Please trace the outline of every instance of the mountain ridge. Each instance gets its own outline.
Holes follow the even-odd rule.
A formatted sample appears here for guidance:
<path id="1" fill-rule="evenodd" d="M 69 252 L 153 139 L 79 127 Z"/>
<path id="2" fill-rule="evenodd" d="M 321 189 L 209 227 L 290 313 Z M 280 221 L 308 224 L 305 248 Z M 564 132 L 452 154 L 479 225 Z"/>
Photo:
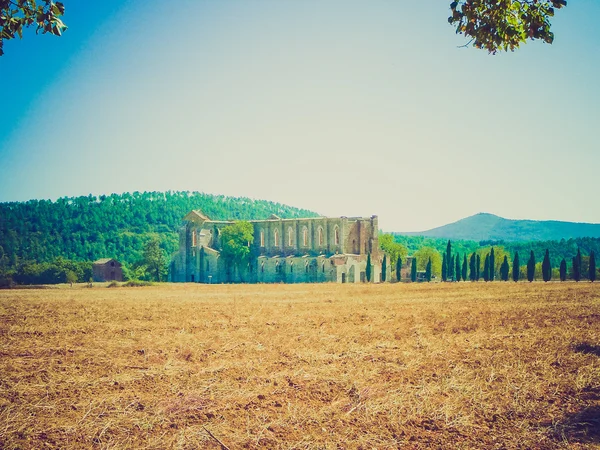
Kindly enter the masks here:
<path id="1" fill-rule="evenodd" d="M 490 213 L 482 212 L 442 226 L 423 231 L 413 232 L 394 232 L 393 234 L 408 236 L 420 236 L 461 240 L 486 241 L 507 241 L 511 242 L 526 241 L 536 241 L 557 240 L 582 237 L 600 237 L 600 224 L 551 220 L 540 221 L 527 219 L 508 219 Z"/>

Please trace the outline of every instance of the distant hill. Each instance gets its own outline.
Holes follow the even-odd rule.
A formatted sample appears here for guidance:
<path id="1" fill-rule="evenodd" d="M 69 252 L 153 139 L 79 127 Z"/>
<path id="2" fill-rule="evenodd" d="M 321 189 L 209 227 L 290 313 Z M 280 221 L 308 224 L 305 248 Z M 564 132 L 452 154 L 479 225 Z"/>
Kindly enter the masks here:
<path id="1" fill-rule="evenodd" d="M 394 234 L 409 236 L 422 236 L 458 240 L 489 241 L 504 241 L 508 242 L 525 241 L 559 241 L 565 239 L 583 237 L 600 237 L 600 224 L 552 221 L 516 220 L 507 219 L 488 213 L 480 213 L 446 225 L 421 232 L 398 232 Z"/>
<path id="2" fill-rule="evenodd" d="M 165 251 L 170 255 L 178 246 L 178 230 L 185 214 L 194 209 L 200 209 L 213 220 L 238 220 L 265 219 L 274 214 L 284 218 L 313 217 L 318 215 L 314 212 L 268 201 L 212 195 L 196 192 L 136 192 L 120 194 L 61 198 L 56 201 L 42 200 L 0 203 L 0 270 L 3 264 L 13 266 L 24 260 L 47 262 L 59 257 L 77 261 L 91 261 L 108 256 L 129 264 L 141 260 L 144 244 L 153 236 L 158 236 Z"/>

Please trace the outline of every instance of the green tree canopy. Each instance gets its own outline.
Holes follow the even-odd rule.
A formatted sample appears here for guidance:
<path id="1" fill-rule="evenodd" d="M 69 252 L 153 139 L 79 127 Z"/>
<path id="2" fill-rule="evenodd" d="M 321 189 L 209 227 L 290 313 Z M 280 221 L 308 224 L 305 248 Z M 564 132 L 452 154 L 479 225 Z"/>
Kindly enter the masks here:
<path id="1" fill-rule="evenodd" d="M 242 265 L 248 263 L 250 252 L 250 245 L 254 242 L 253 228 L 252 223 L 245 221 L 238 221 L 221 229 L 220 234 L 221 244 L 222 242 L 221 256 L 230 267 L 239 269 Z"/>
<path id="2" fill-rule="evenodd" d="M 161 281 L 167 270 L 166 265 L 167 260 L 163 251 L 160 246 L 160 240 L 156 237 L 152 237 L 146 244 L 144 248 L 144 262 L 148 271 L 152 278 L 159 282 Z"/>
<path id="3" fill-rule="evenodd" d="M 3 49 L 3 44 L 4 40 L 9 40 L 17 37 L 22 38 L 23 34 L 23 29 L 29 27 L 36 27 L 36 33 L 48 33 L 60 36 L 67 28 L 61 19 L 65 11 L 63 4 L 60 2 L 54 2 L 51 0 L 0 0 L 0 56 L 4 54 Z"/>
<path id="4" fill-rule="evenodd" d="M 390 259 L 389 261 L 392 267 L 396 267 L 396 264 L 399 257 L 402 260 L 406 258 L 408 252 L 407 248 L 403 245 L 395 241 L 394 236 L 390 234 L 379 234 L 379 245 L 381 249 L 389 255 Z"/>
<path id="5" fill-rule="evenodd" d="M 560 9 L 567 4 L 566 0 L 457 0 L 450 3 L 451 15 L 448 19 L 449 23 L 456 27 L 456 32 L 470 38 L 468 46 L 471 42 L 474 47 L 486 50 L 494 55 L 498 50 L 513 51 L 528 39 L 534 40 L 538 39 L 551 44 L 554 38 L 551 28 L 550 18 L 554 15 L 556 9 Z"/>
<path id="6" fill-rule="evenodd" d="M 429 260 L 431 259 L 432 268 L 431 269 L 432 276 L 440 277 L 442 272 L 442 258 L 439 252 L 435 249 L 431 247 L 423 247 L 416 252 L 412 255 L 417 259 L 417 267 L 419 271 L 426 271 L 426 267 Z"/>

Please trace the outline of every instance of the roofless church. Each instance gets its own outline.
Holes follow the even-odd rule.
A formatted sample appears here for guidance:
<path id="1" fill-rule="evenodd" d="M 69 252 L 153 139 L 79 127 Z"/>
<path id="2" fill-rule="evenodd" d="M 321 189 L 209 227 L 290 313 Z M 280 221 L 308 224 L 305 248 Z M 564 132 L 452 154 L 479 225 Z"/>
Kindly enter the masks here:
<path id="1" fill-rule="evenodd" d="M 253 227 L 254 241 L 251 245 L 249 263 L 234 271 L 220 256 L 220 230 L 234 221 L 214 221 L 196 209 L 186 215 L 180 233 L 179 251 L 172 260 L 171 277 L 174 282 L 220 283 L 227 282 L 268 283 L 310 283 L 323 282 L 356 283 L 366 281 L 367 254 L 371 255 L 372 272 L 371 281 L 380 282 L 383 253 L 379 248 L 377 215 L 369 218 L 349 217 L 329 218 L 323 217 L 296 219 L 281 219 L 273 214 L 269 219 L 249 221 Z"/>

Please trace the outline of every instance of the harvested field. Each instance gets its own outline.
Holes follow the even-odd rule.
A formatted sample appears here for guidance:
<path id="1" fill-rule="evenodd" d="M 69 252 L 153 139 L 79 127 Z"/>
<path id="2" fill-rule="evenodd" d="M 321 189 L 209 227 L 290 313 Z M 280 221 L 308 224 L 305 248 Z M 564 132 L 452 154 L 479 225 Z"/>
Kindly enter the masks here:
<path id="1" fill-rule="evenodd" d="M 143 288 L 14 290 L 0 291 L 0 449 L 52 448 L 363 449 L 489 448 L 506 449 L 600 448 L 600 283 L 481 283 L 373 285 L 163 285 Z"/>

